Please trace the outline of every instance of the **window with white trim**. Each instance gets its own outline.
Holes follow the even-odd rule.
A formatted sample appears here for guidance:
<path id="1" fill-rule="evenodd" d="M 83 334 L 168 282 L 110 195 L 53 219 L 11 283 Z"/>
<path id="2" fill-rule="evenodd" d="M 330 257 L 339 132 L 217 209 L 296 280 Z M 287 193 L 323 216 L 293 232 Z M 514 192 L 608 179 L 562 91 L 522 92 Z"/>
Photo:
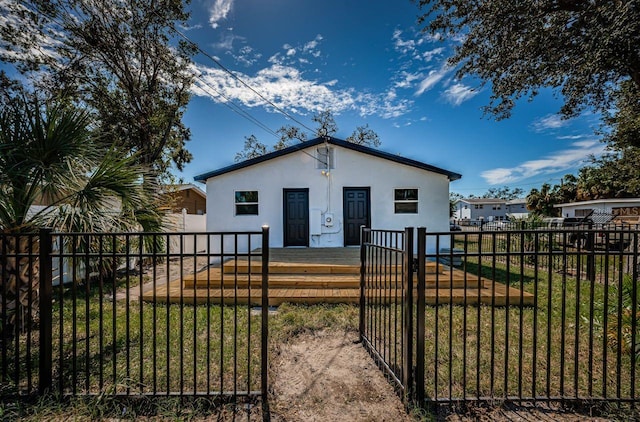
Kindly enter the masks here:
<path id="1" fill-rule="evenodd" d="M 235 215 L 258 215 L 258 191 L 235 191 Z"/>
<path id="2" fill-rule="evenodd" d="M 316 150 L 316 169 L 334 169 L 334 148 L 328 147 L 318 147 Z"/>
<path id="3" fill-rule="evenodd" d="M 402 188 L 400 189 L 394 189 L 394 214 L 418 214 L 418 189 L 414 188 Z"/>

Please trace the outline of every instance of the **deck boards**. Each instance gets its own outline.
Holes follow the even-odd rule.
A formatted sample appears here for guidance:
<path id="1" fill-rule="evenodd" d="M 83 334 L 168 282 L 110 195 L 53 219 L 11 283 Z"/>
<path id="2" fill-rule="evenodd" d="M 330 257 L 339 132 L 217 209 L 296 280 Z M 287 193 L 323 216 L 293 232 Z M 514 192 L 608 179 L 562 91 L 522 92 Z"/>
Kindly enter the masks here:
<path id="1" fill-rule="evenodd" d="M 269 274 L 269 304 L 275 306 L 288 302 L 313 304 L 318 303 L 358 303 L 360 299 L 359 248 L 333 248 L 283 249 L 270 249 Z M 212 267 L 156 287 L 144 290 L 142 300 L 163 303 L 233 304 L 240 303 L 261 304 L 262 267 L 260 257 L 253 257 L 249 260 L 228 261 L 221 267 Z M 533 305 L 533 295 L 491 280 L 429 261 L 426 267 L 426 304 L 472 304 L 519 305 Z M 380 276 L 368 293 L 369 297 L 382 297 L 385 302 L 397 301 L 403 292 L 396 284 L 400 281 L 401 267 L 391 266 L 389 272 Z M 237 267 L 238 275 L 232 274 Z M 389 258 L 389 263 L 394 263 L 393 258 Z M 237 287 L 237 299 L 235 293 Z"/>

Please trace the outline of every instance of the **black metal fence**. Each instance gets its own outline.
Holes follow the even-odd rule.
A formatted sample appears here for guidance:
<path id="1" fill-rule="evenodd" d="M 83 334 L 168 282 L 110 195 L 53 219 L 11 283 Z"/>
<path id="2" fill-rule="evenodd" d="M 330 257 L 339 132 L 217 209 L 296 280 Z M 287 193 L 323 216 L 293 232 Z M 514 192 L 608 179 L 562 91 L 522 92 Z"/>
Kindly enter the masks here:
<path id="1" fill-rule="evenodd" d="M 0 376 L 2 397 L 28 396 L 51 392 L 61 395 L 170 396 L 203 396 L 235 401 L 241 398 L 266 397 L 267 384 L 268 288 L 268 227 L 261 232 L 223 233 L 52 233 L 47 230 L 27 235 L 1 235 L 0 287 Z M 258 292 L 251 293 L 251 277 L 263 279 Z M 222 270 L 221 264 L 234 259 L 231 271 Z M 252 274 L 251 264 L 262 267 L 262 274 Z M 241 292 L 254 301 L 244 302 L 240 297 Z M 263 305 L 254 311 L 252 305 Z"/>
<path id="2" fill-rule="evenodd" d="M 412 321 L 413 291 L 406 281 L 410 279 L 413 266 L 411 252 L 406 252 L 413 246 L 413 231 L 397 231 L 375 230 L 363 228 L 361 234 L 361 285 L 359 330 L 361 339 L 365 347 L 396 388 L 403 393 L 407 393 L 406 386 L 410 384 L 412 354 L 407 353 L 413 347 Z"/>
<path id="3" fill-rule="evenodd" d="M 637 407 L 639 403 L 640 325 L 638 276 L 639 266 L 638 251 L 640 231 L 634 230 L 540 230 L 485 232 L 430 233 L 420 228 L 412 245 L 413 228 L 403 231 L 402 242 L 392 240 L 396 232 L 364 230 L 362 247 L 362 273 L 361 338 L 380 365 L 395 376 L 395 382 L 408 399 L 427 407 L 439 404 L 475 403 L 503 401 L 532 402 L 604 402 Z M 404 262 L 401 278 L 387 258 L 389 249 L 395 254 L 395 262 Z M 569 242 L 575 234 L 585 241 Z M 390 293 L 390 285 L 402 294 Z M 406 265 L 410 256 L 413 265 Z"/>

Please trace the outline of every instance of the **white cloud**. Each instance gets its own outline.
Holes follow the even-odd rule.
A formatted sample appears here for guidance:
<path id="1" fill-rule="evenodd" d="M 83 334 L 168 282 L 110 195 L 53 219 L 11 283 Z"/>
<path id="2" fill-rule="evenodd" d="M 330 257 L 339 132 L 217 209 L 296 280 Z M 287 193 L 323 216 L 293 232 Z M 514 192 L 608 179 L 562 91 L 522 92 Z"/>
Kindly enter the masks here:
<path id="1" fill-rule="evenodd" d="M 428 62 L 432 61 L 433 58 L 440 55 L 444 52 L 444 47 L 440 47 L 435 49 L 424 52 L 421 55 L 424 60 L 424 61 Z"/>
<path id="2" fill-rule="evenodd" d="M 591 156 L 597 156 L 602 155 L 605 151 L 606 145 L 596 140 L 585 140 L 572 143 L 569 149 L 558 151 L 544 158 L 540 159 L 527 161 L 515 167 L 509 168 L 498 168 L 485 171 L 481 175 L 489 184 L 494 185 L 511 183 L 542 174 L 550 174 L 578 167 Z"/>
<path id="3" fill-rule="evenodd" d="M 184 25 L 180 24 L 179 27 L 181 30 L 185 31 L 189 31 L 193 30 L 200 29 L 203 27 L 201 24 L 196 24 L 192 26 Z"/>
<path id="4" fill-rule="evenodd" d="M 240 63 L 248 67 L 256 63 L 260 59 L 262 55 L 254 51 L 252 47 L 248 46 L 243 46 L 238 53 L 234 55 L 236 62 Z"/>
<path id="5" fill-rule="evenodd" d="M 568 120 L 562 119 L 559 115 L 555 114 L 551 114 L 544 117 L 538 119 L 532 123 L 531 128 L 536 132 L 542 132 L 548 130 L 558 129 L 563 127 L 568 124 Z"/>
<path id="6" fill-rule="evenodd" d="M 589 135 L 566 135 L 564 136 L 558 136 L 557 139 L 564 140 L 574 140 L 586 138 Z"/>
<path id="7" fill-rule="evenodd" d="M 447 89 L 443 94 L 446 100 L 451 104 L 457 106 L 470 99 L 477 95 L 479 92 L 471 87 L 462 84 L 456 83 Z"/>
<path id="8" fill-rule="evenodd" d="M 416 41 L 411 39 L 405 41 L 402 38 L 402 30 L 396 29 L 393 33 L 392 38 L 394 45 L 395 50 L 403 54 L 407 54 L 412 53 L 415 49 Z"/>
<path id="9" fill-rule="evenodd" d="M 220 36 L 220 41 L 211 45 L 216 49 L 221 50 L 233 50 L 233 46 L 234 42 L 239 40 L 244 42 L 245 38 L 244 37 L 238 36 L 231 33 L 225 33 Z"/>
<path id="10" fill-rule="evenodd" d="M 321 56 L 321 52 L 318 47 L 323 39 L 322 35 L 318 34 L 314 39 L 303 44 L 293 45 L 286 43 L 282 46 L 283 51 L 275 53 L 275 54 L 268 58 L 268 62 L 274 65 L 291 66 L 302 64 L 303 65 L 308 65 L 313 63 L 313 58 L 318 58 Z"/>
<path id="11" fill-rule="evenodd" d="M 323 39 L 322 35 L 318 34 L 315 38 L 315 39 L 306 43 L 302 48 L 303 52 L 307 53 L 311 55 L 316 58 L 320 56 L 320 51 L 316 49 L 320 43 Z"/>
<path id="12" fill-rule="evenodd" d="M 407 113 L 413 103 L 407 100 L 398 99 L 394 89 L 382 94 L 359 93 L 352 89 L 338 89 L 336 80 L 322 82 L 306 79 L 303 73 L 293 67 L 274 63 L 270 67 L 260 70 L 253 76 L 235 72 L 236 75 L 274 104 L 281 108 L 302 113 L 309 112 L 313 113 L 327 109 L 333 110 L 336 114 L 348 110 L 354 110 L 363 116 L 376 115 L 386 118 L 394 118 Z M 206 83 L 197 78 L 193 90 L 194 95 L 208 97 L 218 102 L 234 101 L 248 107 L 262 107 L 272 109 L 264 100 L 233 77 L 220 69 L 196 65 L 194 70 Z"/>
<path id="13" fill-rule="evenodd" d="M 420 73 L 411 73 L 404 71 L 400 72 L 401 80 L 394 82 L 394 87 L 399 88 L 409 88 L 413 86 L 413 82 L 421 78 L 424 75 Z"/>
<path id="14" fill-rule="evenodd" d="M 451 72 L 451 68 L 446 65 L 437 70 L 431 70 L 425 79 L 421 81 L 415 94 L 417 96 L 421 95 L 425 92 L 431 89 L 439 82 L 449 73 Z"/>
<path id="15" fill-rule="evenodd" d="M 210 14 L 209 18 L 209 22 L 212 28 L 216 29 L 219 25 L 218 22 L 226 18 L 231 10 L 233 5 L 233 0 L 214 0 L 213 4 L 210 6 L 209 11 Z"/>

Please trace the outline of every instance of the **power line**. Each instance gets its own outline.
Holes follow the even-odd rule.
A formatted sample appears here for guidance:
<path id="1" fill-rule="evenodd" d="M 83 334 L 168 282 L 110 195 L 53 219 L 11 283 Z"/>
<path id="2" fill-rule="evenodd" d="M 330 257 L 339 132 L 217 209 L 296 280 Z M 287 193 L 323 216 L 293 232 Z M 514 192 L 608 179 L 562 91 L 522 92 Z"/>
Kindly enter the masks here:
<path id="1" fill-rule="evenodd" d="M 281 114 L 313 133 L 313 130 L 265 97 L 260 93 L 226 67 L 219 61 L 205 51 L 196 43 L 187 37 L 184 33 L 177 29 L 172 23 L 169 28 L 193 46 L 198 51 L 211 60 L 225 72 L 232 76 L 232 77 L 257 95 Z M 203 77 L 202 73 L 193 71 L 193 76 L 200 80 L 206 86 L 228 101 L 221 103 L 242 117 L 248 120 L 275 137 L 279 139 L 279 135 L 272 129 L 238 105 L 234 103 L 232 99 L 213 86 Z M 65 23 L 58 21 L 55 16 L 43 14 L 41 10 L 36 8 L 36 12 L 46 17 L 63 28 Z M 295 148 L 299 151 L 319 162 L 325 163 L 317 157 L 305 151 L 301 148 Z M 157 11 L 151 9 L 151 12 L 161 17 Z M 298 140 L 302 143 L 304 141 Z"/>
<path id="2" fill-rule="evenodd" d="M 194 47 L 202 54 L 211 60 L 226 73 L 257 95 L 276 110 L 289 119 L 311 132 L 315 131 L 278 106 L 255 89 L 225 66 L 221 62 L 201 48 L 197 43 L 193 41 L 181 31 L 177 29 L 173 24 L 169 28 Z M 305 151 L 301 148 L 295 148 L 299 151 L 319 162 L 325 163 L 317 157 Z M 251 116 L 251 120 L 257 123 L 260 127 L 266 127 L 258 119 Z M 226 99 L 227 97 L 221 94 L 217 89 L 212 88 Z M 269 129 L 268 131 L 277 137 L 276 133 Z M 160 17 L 157 11 L 153 10 L 151 11 Z M 246 115 L 250 116 L 249 112 L 243 111 Z M 200 80 L 204 80 L 202 78 L 198 77 Z M 302 143 L 304 141 L 298 140 Z"/>
<path id="3" fill-rule="evenodd" d="M 222 102 L 222 104 L 241 116 L 250 121 L 264 130 L 268 133 L 276 137 L 278 137 L 276 132 L 236 104 L 227 96 L 218 90 L 202 77 L 202 74 L 198 74 L 194 73 L 194 76 L 202 82 L 206 86 L 213 90 L 217 94 L 228 101 L 226 102 Z"/>
<path id="4" fill-rule="evenodd" d="M 299 125 L 313 133 L 313 130 L 290 114 L 285 110 L 278 106 L 255 89 L 229 69 L 214 57 L 201 48 L 198 44 L 193 41 L 173 25 L 169 28 L 186 41 L 196 48 L 198 52 L 199 52 L 211 60 L 221 69 L 254 93 L 280 113 L 289 119 L 295 122 Z M 154 10 L 151 11 L 159 16 L 158 12 Z"/>

